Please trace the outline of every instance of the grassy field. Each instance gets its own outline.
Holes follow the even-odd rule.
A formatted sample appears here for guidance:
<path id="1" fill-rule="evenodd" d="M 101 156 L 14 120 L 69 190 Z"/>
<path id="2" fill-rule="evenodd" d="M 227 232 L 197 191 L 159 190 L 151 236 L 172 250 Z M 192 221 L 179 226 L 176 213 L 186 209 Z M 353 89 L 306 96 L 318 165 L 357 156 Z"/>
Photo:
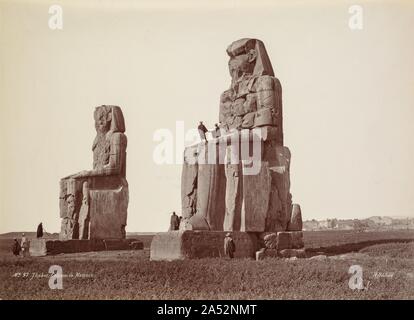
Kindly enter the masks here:
<path id="1" fill-rule="evenodd" d="M 17 258 L 4 251 L 0 258 L 0 299 L 7 299 L 414 299 L 414 243 L 398 242 L 402 239 L 413 239 L 413 233 L 393 231 L 382 234 L 362 234 L 353 236 L 347 233 L 305 233 L 305 243 L 311 250 L 320 251 L 324 248 L 343 246 L 359 241 L 367 244 L 357 252 L 307 259 L 290 260 L 271 258 L 260 261 L 249 259 L 228 260 L 222 259 L 202 259 L 186 261 L 161 262 L 149 261 L 149 250 L 96 252 L 52 256 L 36 258 Z M 48 285 L 48 270 L 53 263 L 63 267 L 63 290 L 51 290 Z M 348 273 L 350 266 L 357 264 L 363 268 L 363 281 L 365 290 L 351 290 L 348 284 L 351 274 Z M 389 244 L 381 241 L 393 239 Z M 145 243 L 150 244 L 147 237 Z"/>

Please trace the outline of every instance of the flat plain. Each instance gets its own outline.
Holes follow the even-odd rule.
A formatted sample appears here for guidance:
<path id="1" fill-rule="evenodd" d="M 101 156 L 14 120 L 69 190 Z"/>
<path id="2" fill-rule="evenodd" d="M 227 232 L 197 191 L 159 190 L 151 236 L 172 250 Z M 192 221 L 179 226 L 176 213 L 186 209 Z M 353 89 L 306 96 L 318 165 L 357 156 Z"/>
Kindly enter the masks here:
<path id="1" fill-rule="evenodd" d="M 410 230 L 392 231 L 360 232 L 350 231 L 316 231 L 304 232 L 305 245 L 308 258 L 296 259 L 269 258 L 259 261 L 251 259 L 236 259 L 230 260 L 217 258 L 167 262 L 149 260 L 149 247 L 152 235 L 133 235 L 144 242 L 144 250 L 93 252 L 40 257 L 14 257 L 9 250 L 13 239 L 4 238 L 0 240 L 0 299 L 371 299 L 414 299 L 414 232 Z M 50 265 L 60 265 L 63 271 L 63 290 L 51 290 L 48 284 L 50 275 L 48 273 Z M 356 275 L 349 272 L 352 265 L 361 266 L 363 289 L 353 289 L 349 287 L 350 278 Z"/>

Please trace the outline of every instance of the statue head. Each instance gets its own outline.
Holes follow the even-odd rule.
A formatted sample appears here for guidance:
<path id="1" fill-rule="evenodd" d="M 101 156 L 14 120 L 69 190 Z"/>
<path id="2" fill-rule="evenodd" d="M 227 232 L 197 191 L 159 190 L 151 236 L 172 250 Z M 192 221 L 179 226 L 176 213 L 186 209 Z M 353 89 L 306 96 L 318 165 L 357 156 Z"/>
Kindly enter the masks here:
<path id="1" fill-rule="evenodd" d="M 94 114 L 96 132 L 104 134 L 110 131 L 113 132 L 125 132 L 125 126 L 124 119 L 121 108 L 119 106 L 103 105 L 96 108 Z"/>
<path id="2" fill-rule="evenodd" d="M 108 132 L 110 127 L 111 119 L 111 111 L 110 107 L 106 106 L 101 106 L 96 108 L 94 113 L 95 125 L 96 131 L 103 134 Z"/>
<path id="3" fill-rule="evenodd" d="M 233 82 L 240 78 L 244 74 L 257 76 L 266 75 L 274 76 L 273 70 L 263 42 L 256 39 L 244 38 L 234 42 L 227 48 L 227 52 L 230 58 L 228 65 L 230 74 Z"/>

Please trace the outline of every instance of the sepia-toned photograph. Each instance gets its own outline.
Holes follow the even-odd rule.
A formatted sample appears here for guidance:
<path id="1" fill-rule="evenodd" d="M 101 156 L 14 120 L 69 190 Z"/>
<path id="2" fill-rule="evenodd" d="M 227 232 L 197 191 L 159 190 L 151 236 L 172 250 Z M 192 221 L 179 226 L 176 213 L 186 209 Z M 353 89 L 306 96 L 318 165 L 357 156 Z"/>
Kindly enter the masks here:
<path id="1" fill-rule="evenodd" d="M 170 318 L 222 315 L 256 317 L 261 310 L 260 300 L 414 300 L 414 65 L 414 2 L 409 0 L 256 0 L 173 0 L 0 0 L 0 300 L 144 300 L 159 301 L 151 309 L 152 315 Z"/>

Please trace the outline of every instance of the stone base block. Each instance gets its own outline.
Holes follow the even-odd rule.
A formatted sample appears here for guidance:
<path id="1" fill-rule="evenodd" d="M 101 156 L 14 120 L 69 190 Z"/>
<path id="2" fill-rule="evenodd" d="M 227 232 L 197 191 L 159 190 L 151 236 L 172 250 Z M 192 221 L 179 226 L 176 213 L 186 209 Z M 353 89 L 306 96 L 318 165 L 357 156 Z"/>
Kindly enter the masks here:
<path id="1" fill-rule="evenodd" d="M 54 255 L 62 253 L 72 253 L 96 251 L 113 250 L 136 250 L 143 249 L 143 243 L 136 239 L 124 239 L 120 240 L 116 239 L 88 240 L 63 240 L 65 241 L 58 240 L 36 239 L 31 239 L 30 242 L 29 252 L 31 256 L 39 256 Z"/>
<path id="2" fill-rule="evenodd" d="M 134 241 L 130 243 L 130 249 L 135 250 L 143 250 L 144 248 L 143 242 L 141 241 L 134 240 Z"/>
<path id="3" fill-rule="evenodd" d="M 272 249 L 262 248 L 262 249 L 256 252 L 256 260 L 261 260 L 267 258 L 290 258 L 294 257 L 299 258 L 306 258 L 306 256 L 305 249 L 284 249 L 279 251 L 276 249 Z"/>
<path id="4" fill-rule="evenodd" d="M 306 258 L 306 254 L 304 249 L 282 249 L 278 254 L 279 257 L 286 258 L 296 257 L 299 258 Z"/>
<path id="5" fill-rule="evenodd" d="M 278 232 L 277 235 L 277 248 L 278 250 L 289 249 L 299 249 L 304 247 L 303 237 L 303 233 L 300 231 L 288 231 L 286 232 Z"/>
<path id="6" fill-rule="evenodd" d="M 47 255 L 47 248 L 46 246 L 47 240 L 43 239 L 31 239 L 29 243 L 29 254 L 32 256 L 43 256 Z"/>
<path id="7" fill-rule="evenodd" d="M 217 231 L 200 231 L 187 230 L 183 231 L 175 231 L 159 233 L 155 235 L 151 243 L 150 260 L 164 260 L 168 261 L 212 257 L 224 257 L 224 239 L 227 232 Z M 254 258 L 257 247 L 256 235 L 245 232 L 232 232 L 232 236 L 236 249 L 234 256 L 236 258 Z"/>
<path id="8" fill-rule="evenodd" d="M 277 248 L 277 244 L 278 240 L 277 233 L 273 233 L 263 233 L 260 237 L 261 241 L 261 245 L 262 245 L 266 248 L 270 249 L 274 249 Z"/>
<path id="9" fill-rule="evenodd" d="M 274 258 L 278 257 L 278 251 L 275 249 L 265 249 L 264 253 L 264 257 L 266 258 L 269 257 Z"/>

